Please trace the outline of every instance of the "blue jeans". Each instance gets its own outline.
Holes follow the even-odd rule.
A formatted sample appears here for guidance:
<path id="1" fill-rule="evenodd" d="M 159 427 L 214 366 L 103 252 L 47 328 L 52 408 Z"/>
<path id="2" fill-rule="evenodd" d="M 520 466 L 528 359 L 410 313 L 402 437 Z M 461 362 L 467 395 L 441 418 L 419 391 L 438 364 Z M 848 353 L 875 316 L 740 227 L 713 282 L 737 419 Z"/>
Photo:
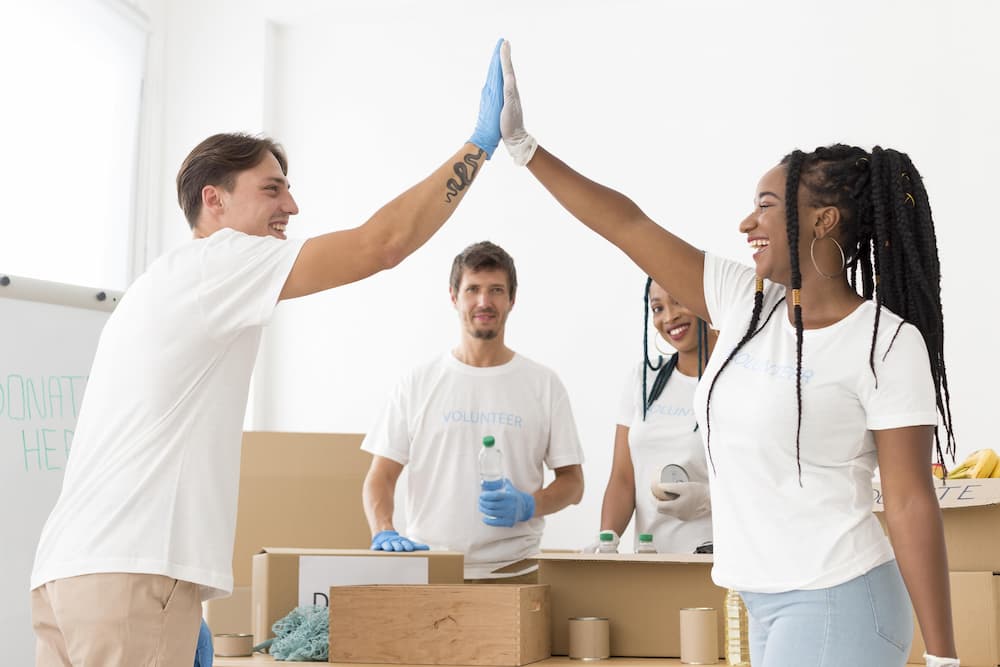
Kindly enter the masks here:
<path id="1" fill-rule="evenodd" d="M 194 667 L 212 667 L 213 663 L 213 647 L 212 634 L 204 618 L 201 622 L 194 663 Z"/>
<path id="2" fill-rule="evenodd" d="M 842 584 L 819 590 L 797 590 L 780 593 L 741 593 L 748 611 L 751 661 L 754 667 L 904 667 L 914 633 L 910 599 L 894 559 Z"/>

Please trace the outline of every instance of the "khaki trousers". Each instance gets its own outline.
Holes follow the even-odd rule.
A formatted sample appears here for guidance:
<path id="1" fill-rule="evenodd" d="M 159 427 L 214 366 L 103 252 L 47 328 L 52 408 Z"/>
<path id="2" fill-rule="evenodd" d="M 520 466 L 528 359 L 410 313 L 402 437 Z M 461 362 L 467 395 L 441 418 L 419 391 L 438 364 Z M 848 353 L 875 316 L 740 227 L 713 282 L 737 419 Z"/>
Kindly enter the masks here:
<path id="1" fill-rule="evenodd" d="M 118 573 L 103 573 L 73 577 L 50 582 L 32 591 L 32 623 L 36 638 L 36 667 L 192 667 L 201 620 L 200 590 L 198 585 L 159 575 Z"/>

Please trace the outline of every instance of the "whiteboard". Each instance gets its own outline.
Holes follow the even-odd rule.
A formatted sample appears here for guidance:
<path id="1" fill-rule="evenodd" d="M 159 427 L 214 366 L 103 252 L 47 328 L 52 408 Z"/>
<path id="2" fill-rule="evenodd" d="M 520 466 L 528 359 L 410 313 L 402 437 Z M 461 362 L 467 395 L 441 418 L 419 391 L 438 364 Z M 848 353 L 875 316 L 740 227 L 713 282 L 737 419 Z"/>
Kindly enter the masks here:
<path id="1" fill-rule="evenodd" d="M 121 293 L 4 275 L 0 272 L 0 502 L 2 525 L 0 548 L 0 641 L 4 654 L 4 665 L 34 665 L 34 638 L 31 630 L 29 580 L 37 542 L 43 525 L 58 496 L 75 425 L 100 333 Z"/>

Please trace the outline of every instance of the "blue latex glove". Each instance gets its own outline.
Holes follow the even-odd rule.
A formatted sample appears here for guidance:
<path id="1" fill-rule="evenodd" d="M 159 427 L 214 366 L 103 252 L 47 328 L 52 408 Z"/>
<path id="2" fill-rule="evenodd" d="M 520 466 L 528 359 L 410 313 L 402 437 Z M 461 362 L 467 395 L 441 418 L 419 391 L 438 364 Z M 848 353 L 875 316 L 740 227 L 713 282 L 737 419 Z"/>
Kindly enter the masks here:
<path id="1" fill-rule="evenodd" d="M 370 549 L 375 551 L 406 552 L 425 550 L 430 550 L 428 545 L 415 542 L 401 535 L 396 530 L 383 530 L 376 534 L 373 538 Z"/>
<path id="2" fill-rule="evenodd" d="M 203 618 L 201 625 L 198 638 L 194 663 L 194 667 L 212 667 L 214 653 L 213 648 L 212 633 Z"/>
<path id="3" fill-rule="evenodd" d="M 503 78 L 500 57 L 500 48 L 504 41 L 502 37 L 497 43 L 490 62 L 487 79 L 482 90 L 479 113 L 475 129 L 469 141 L 483 150 L 487 155 L 487 159 L 491 158 L 501 139 L 500 126 L 500 115 L 503 105 L 504 97 Z"/>
<path id="4" fill-rule="evenodd" d="M 481 492 L 479 503 L 479 511 L 484 514 L 483 522 L 488 525 L 502 527 L 512 527 L 515 523 L 528 520 L 535 514 L 535 502 L 532 495 L 521 491 L 514 487 L 508 478 L 504 478 L 502 490 L 485 490 Z"/>

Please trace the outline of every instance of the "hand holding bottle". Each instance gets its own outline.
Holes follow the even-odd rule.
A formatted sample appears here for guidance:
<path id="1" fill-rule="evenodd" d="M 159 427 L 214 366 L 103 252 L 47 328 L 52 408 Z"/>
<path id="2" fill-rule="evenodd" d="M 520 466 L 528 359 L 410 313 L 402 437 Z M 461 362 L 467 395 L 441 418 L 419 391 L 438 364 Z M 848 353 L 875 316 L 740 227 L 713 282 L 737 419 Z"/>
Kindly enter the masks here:
<path id="1" fill-rule="evenodd" d="M 502 490 L 483 491 L 480 496 L 479 503 L 479 511 L 485 515 L 483 519 L 485 524 L 500 527 L 512 527 L 518 522 L 527 521 L 534 515 L 535 505 L 533 496 L 516 488 L 508 479 L 504 477 Z"/>
<path id="2" fill-rule="evenodd" d="M 620 537 L 615 530 L 601 530 L 595 541 L 589 543 L 582 548 L 580 552 L 592 554 L 595 553 L 617 553 L 620 541 Z"/>

